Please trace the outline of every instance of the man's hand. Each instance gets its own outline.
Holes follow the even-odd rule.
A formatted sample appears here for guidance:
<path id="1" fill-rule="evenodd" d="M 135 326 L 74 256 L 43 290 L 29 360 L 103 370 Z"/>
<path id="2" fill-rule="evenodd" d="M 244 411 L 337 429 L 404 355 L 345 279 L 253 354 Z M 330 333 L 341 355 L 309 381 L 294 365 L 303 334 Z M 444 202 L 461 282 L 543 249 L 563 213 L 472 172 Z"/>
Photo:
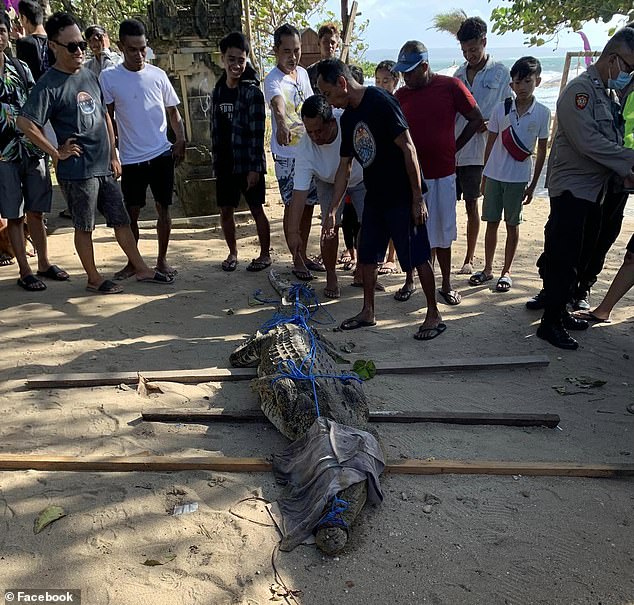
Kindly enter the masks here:
<path id="1" fill-rule="evenodd" d="M 427 221 L 428 215 L 428 210 L 425 202 L 422 197 L 413 201 L 412 206 L 412 217 L 415 225 L 423 225 Z"/>
<path id="2" fill-rule="evenodd" d="M 277 129 L 276 138 L 279 145 L 285 146 L 289 145 L 291 141 L 291 134 L 290 130 L 285 123 L 281 122 L 277 122 Z"/>
<path id="3" fill-rule="evenodd" d="M 118 157 L 113 157 L 111 160 L 111 167 L 113 174 L 114 179 L 117 180 L 119 179 L 122 173 L 122 169 L 120 161 Z"/>
<path id="4" fill-rule="evenodd" d="M 527 205 L 531 203 L 533 198 L 535 186 L 528 186 L 525 190 L 523 196 L 523 200 L 522 204 Z"/>
<path id="5" fill-rule="evenodd" d="M 323 223 L 322 228 L 322 232 L 321 237 L 324 239 L 331 239 L 335 237 L 336 233 L 335 228 L 336 218 L 334 213 L 329 212 Z"/>
<path id="6" fill-rule="evenodd" d="M 259 181 L 261 175 L 257 172 L 251 171 L 247 173 L 246 182 L 247 180 L 247 190 L 249 190 L 257 185 Z"/>
<path id="7" fill-rule="evenodd" d="M 80 145 L 75 142 L 76 138 L 71 137 L 65 141 L 62 145 L 58 146 L 58 160 L 65 160 L 73 156 L 78 157 L 83 154 L 83 150 Z"/>
<path id="8" fill-rule="evenodd" d="M 486 183 L 487 176 L 483 176 L 481 182 L 480 189 L 480 193 L 483 197 L 485 195 Z"/>
<path id="9" fill-rule="evenodd" d="M 185 140 L 178 140 L 173 143 L 172 149 L 172 155 L 174 159 L 176 165 L 180 164 L 184 160 L 185 154 L 185 148 L 186 144 Z"/>

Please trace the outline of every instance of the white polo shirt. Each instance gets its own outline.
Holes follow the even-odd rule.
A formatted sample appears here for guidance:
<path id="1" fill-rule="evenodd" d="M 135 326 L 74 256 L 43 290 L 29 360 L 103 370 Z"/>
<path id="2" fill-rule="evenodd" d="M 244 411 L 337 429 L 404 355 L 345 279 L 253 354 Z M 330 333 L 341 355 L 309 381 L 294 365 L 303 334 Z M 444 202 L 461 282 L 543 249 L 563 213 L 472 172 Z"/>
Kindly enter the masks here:
<path id="1" fill-rule="evenodd" d="M 489 120 L 494 107 L 505 99 L 514 95 L 510 86 L 511 79 L 509 70 L 503 63 L 494 60 L 490 55 L 483 69 L 476 73 L 472 85 L 467 80 L 467 62 L 459 67 L 454 74 L 456 78 L 462 81 L 474 97 L 485 120 Z M 482 133 L 476 133 L 464 147 L 456 153 L 456 166 L 477 165 L 483 165 L 487 136 L 487 132 Z M 455 135 L 457 139 L 468 122 L 461 114 L 456 117 Z"/>
<path id="2" fill-rule="evenodd" d="M 531 177 L 532 167 L 532 158 L 529 157 L 523 161 L 517 161 L 506 151 L 500 134 L 504 128 L 505 119 L 504 102 L 495 107 L 489 121 L 488 130 L 498 134 L 483 172 L 484 176 L 503 182 L 518 183 L 528 183 Z M 535 100 L 527 111 L 523 115 L 518 116 L 514 99 L 508 117 L 518 138 L 526 147 L 534 152 L 538 139 L 547 139 L 550 131 L 551 112 L 547 107 Z"/>
<path id="3" fill-rule="evenodd" d="M 315 144 L 305 132 L 297 147 L 295 161 L 294 190 L 307 191 L 311 189 L 311 179 L 314 177 L 326 183 L 334 184 L 336 172 L 340 161 L 341 131 L 340 120 L 343 110 L 334 108 L 333 113 L 337 123 L 337 134 L 333 142 L 322 145 Z M 357 160 L 353 158 L 349 187 L 354 187 L 363 181 L 363 170 Z"/>

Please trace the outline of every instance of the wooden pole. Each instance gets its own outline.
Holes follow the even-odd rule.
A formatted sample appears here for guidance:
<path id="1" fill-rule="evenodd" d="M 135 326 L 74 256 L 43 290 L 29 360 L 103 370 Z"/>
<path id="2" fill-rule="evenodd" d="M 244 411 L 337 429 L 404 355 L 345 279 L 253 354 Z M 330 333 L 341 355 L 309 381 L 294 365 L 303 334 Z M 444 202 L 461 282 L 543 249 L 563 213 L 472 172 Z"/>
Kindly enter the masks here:
<path id="1" fill-rule="evenodd" d="M 36 470 L 41 471 L 106 472 L 163 472 L 199 470 L 221 472 L 271 472 L 273 463 L 263 458 L 236 458 L 220 456 L 194 457 L 160 456 L 132 456 L 110 457 L 88 456 L 18 455 L 0 454 L 0 471 Z M 424 475 L 451 474 L 507 475 L 540 476 L 592 477 L 624 477 L 634 476 L 634 464 L 582 464 L 566 462 L 534 462 L 467 460 L 429 460 L 406 459 L 390 461 L 385 465 L 384 473 Z"/>
<path id="2" fill-rule="evenodd" d="M 252 33 L 250 11 L 250 0 L 243 0 L 246 35 L 249 41 L 250 49 L 250 57 L 254 67 L 257 71 L 262 81 L 263 75 L 261 68 L 254 51 L 254 47 Z"/>
<path id="3" fill-rule="evenodd" d="M 136 384 L 140 374 L 148 381 L 166 381 L 192 384 L 213 381 L 226 381 L 249 380 L 257 376 L 257 370 L 253 368 L 221 368 L 214 367 L 195 370 L 173 370 L 101 373 L 68 373 L 37 375 L 26 378 L 26 387 L 30 389 L 111 386 L 122 384 Z M 416 374 L 428 372 L 479 370 L 544 367 L 550 363 L 546 355 L 529 355 L 525 356 L 491 357 L 423 361 L 411 362 L 376 362 L 377 375 L 408 374 Z M 352 365 L 338 365 L 338 371 L 351 371 Z"/>
<path id="4" fill-rule="evenodd" d="M 343 36 L 342 45 L 341 57 L 340 58 L 344 63 L 348 63 L 350 42 L 354 25 L 355 18 L 357 13 L 358 4 L 356 0 L 353 0 L 352 6 L 349 17 L 347 21 Z"/>

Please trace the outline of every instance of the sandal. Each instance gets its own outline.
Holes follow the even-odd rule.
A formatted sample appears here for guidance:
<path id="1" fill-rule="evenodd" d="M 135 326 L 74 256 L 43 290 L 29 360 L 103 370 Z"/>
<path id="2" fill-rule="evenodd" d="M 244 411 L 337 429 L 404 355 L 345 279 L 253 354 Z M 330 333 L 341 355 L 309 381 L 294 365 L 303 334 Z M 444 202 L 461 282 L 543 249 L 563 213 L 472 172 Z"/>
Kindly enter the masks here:
<path id="1" fill-rule="evenodd" d="M 417 340 L 426 341 L 431 340 L 442 334 L 447 328 L 446 324 L 441 322 L 436 327 L 426 328 L 422 326 L 420 327 L 414 337 Z"/>
<path id="2" fill-rule="evenodd" d="M 493 279 L 493 274 L 487 274 L 483 271 L 478 271 L 480 272 L 473 273 L 470 277 L 468 281 L 471 286 L 478 286 L 484 283 Z"/>
<path id="3" fill-rule="evenodd" d="M 223 271 L 230 272 L 232 272 L 236 270 L 238 263 L 239 262 L 235 259 L 227 259 L 223 261 L 221 266 Z"/>
<path id="4" fill-rule="evenodd" d="M 66 281 L 70 279 L 70 277 L 68 273 L 55 265 L 51 265 L 46 271 L 37 271 L 37 276 L 43 277 L 51 279 L 58 281 Z"/>
<path id="5" fill-rule="evenodd" d="M 268 260 L 256 259 L 252 259 L 251 263 L 246 267 L 246 270 L 252 272 L 258 272 L 270 267 L 272 263 L 270 259 Z"/>
<path id="6" fill-rule="evenodd" d="M 23 278 L 19 278 L 17 281 L 17 285 L 24 289 L 28 291 L 35 292 L 43 291 L 47 288 L 46 284 L 36 277 L 31 274 Z"/>
<path id="7" fill-rule="evenodd" d="M 446 304 L 453 306 L 460 304 L 462 299 L 460 293 L 454 290 L 450 290 L 449 292 L 445 292 L 441 290 L 438 290 L 438 293 L 442 298 Z"/>
<path id="8" fill-rule="evenodd" d="M 391 262 L 385 262 L 380 265 L 378 269 L 378 275 L 384 275 L 395 274 L 399 272 L 397 267 L 396 267 L 395 263 Z"/>
<path id="9" fill-rule="evenodd" d="M 416 290 L 416 287 L 408 288 L 404 286 L 398 290 L 394 295 L 394 299 L 400 302 L 404 302 L 410 299 L 413 294 Z"/>
<path id="10" fill-rule="evenodd" d="M 506 275 L 499 278 L 495 288 L 497 292 L 507 292 L 511 289 L 512 285 L 512 280 L 510 276 Z"/>

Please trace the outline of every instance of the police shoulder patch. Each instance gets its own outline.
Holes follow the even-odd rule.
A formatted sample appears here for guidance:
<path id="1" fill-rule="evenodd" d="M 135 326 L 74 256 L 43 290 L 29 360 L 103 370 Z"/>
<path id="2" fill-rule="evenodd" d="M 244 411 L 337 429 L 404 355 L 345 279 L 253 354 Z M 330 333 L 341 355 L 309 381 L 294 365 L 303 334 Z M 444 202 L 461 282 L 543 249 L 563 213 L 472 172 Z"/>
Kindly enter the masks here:
<path id="1" fill-rule="evenodd" d="M 589 95 L 585 93 L 577 93 L 575 96 L 575 104 L 577 108 L 577 109 L 582 110 L 586 107 L 589 99 Z"/>

